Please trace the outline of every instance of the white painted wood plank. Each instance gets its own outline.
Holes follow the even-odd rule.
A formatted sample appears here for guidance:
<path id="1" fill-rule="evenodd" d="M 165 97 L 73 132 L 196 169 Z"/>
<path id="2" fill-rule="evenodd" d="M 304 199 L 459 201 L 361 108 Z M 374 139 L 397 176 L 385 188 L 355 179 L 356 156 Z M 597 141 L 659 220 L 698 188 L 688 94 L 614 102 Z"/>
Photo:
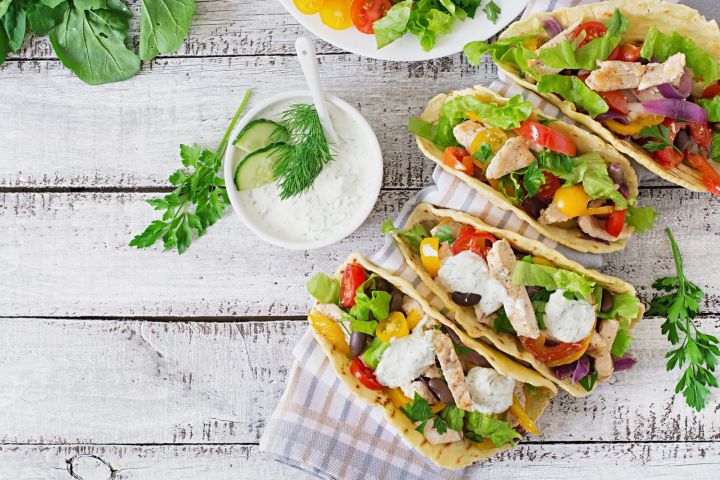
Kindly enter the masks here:
<path id="1" fill-rule="evenodd" d="M 0 443 L 37 444 L 166 444 L 257 443 L 282 393 L 292 360 L 291 350 L 306 329 L 305 321 L 230 322 L 226 323 L 101 320 L 63 320 L 22 318 L 0 320 L 0 374 L 5 386 L 0 392 Z M 712 405 L 699 414 L 685 405 L 683 398 L 672 393 L 679 374 L 665 372 L 663 356 L 670 346 L 659 331 L 659 319 L 648 319 L 639 325 L 631 352 L 640 360 L 637 367 L 620 375 L 613 385 L 603 385 L 596 395 L 578 400 L 563 394 L 556 398 L 538 424 L 544 435 L 536 440 L 547 442 L 717 441 L 720 419 Z M 700 324 L 707 333 L 720 335 L 720 318 L 704 318 Z M 716 390 L 713 400 L 716 406 L 720 396 Z"/>
<path id="2" fill-rule="evenodd" d="M 305 473 L 263 457 L 256 446 L 137 446 L 86 445 L 49 447 L 29 446 L 0 446 L 0 477 L 39 480 L 70 480 L 70 466 L 78 479 L 89 480 L 109 480 L 108 471 L 115 472 L 111 479 L 134 480 L 207 480 L 289 478 L 300 480 L 315 478 Z M 580 478 L 591 480 L 598 479 L 627 478 L 631 471 L 634 478 L 656 478 L 665 479 L 692 478 L 696 480 L 716 479 L 720 461 L 720 444 L 708 442 L 675 444 L 651 443 L 570 445 L 522 445 L 474 468 L 469 478 L 491 478 L 501 480 Z"/>
<path id="3" fill-rule="evenodd" d="M 352 251 L 370 253 L 379 249 L 385 240 L 378 229 L 383 220 L 394 215 L 414 192 L 386 191 L 381 196 L 371 216 L 357 232 L 334 246 L 312 251 L 287 251 L 265 244 L 255 237 L 230 213 L 182 256 L 158 248 L 142 251 L 128 247 L 126 243 L 155 217 L 155 212 L 143 202 L 149 194 L 51 193 L 0 193 L 0 265 L 0 290 L 4 294 L 0 315 L 49 316 L 151 316 L 304 315 L 310 303 L 304 285 L 308 277 L 315 271 L 331 272 Z M 633 239 L 626 251 L 608 256 L 605 270 L 635 284 L 646 303 L 654 295 L 650 286 L 655 279 L 670 273 L 673 265 L 669 246 L 661 227 L 672 226 L 684 254 L 687 276 L 704 288 L 709 297 L 702 311 L 720 313 L 720 270 L 708 252 L 712 241 L 720 235 L 720 224 L 716 221 L 720 199 L 679 189 L 643 190 L 641 201 L 663 212 L 655 231 Z"/>

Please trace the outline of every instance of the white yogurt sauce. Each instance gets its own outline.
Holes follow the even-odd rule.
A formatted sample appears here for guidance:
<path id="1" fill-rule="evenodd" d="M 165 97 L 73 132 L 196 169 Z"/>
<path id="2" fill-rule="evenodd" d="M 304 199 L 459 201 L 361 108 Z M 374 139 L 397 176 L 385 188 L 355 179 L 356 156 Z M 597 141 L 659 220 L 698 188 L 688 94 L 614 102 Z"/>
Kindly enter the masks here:
<path id="1" fill-rule="evenodd" d="M 435 329 L 422 332 L 416 330 L 410 335 L 391 341 L 390 346 L 385 350 L 375 371 L 376 379 L 383 385 L 392 388 L 407 384 L 418 377 L 426 368 L 435 363 L 435 354 L 432 340 Z"/>
<path id="2" fill-rule="evenodd" d="M 508 298 L 507 292 L 503 286 L 490 275 L 487 264 L 483 258 L 469 250 L 465 250 L 447 259 L 442 265 L 438 272 L 437 281 L 449 292 L 473 293 L 482 296 L 478 308 L 486 315 L 492 313 L 499 309 Z"/>
<path id="3" fill-rule="evenodd" d="M 332 104 L 328 103 L 331 118 L 339 139 L 339 143 L 330 145 L 334 160 L 327 164 L 315 181 L 312 188 L 301 195 L 284 200 L 279 198 L 279 190 L 274 182 L 258 188 L 239 192 L 242 208 L 256 226 L 270 235 L 293 241 L 318 241 L 341 233 L 348 224 L 357 224 L 365 213 L 356 208 L 365 193 L 372 190 L 372 176 L 367 172 L 366 160 L 371 154 L 367 144 L 359 136 L 361 130 L 347 113 Z M 288 102 L 274 107 L 256 117 L 278 120 L 281 112 L 294 102 Z"/>
<path id="4" fill-rule="evenodd" d="M 473 410 L 485 414 L 493 414 L 505 412 L 512 405 L 513 399 L 513 393 L 516 382 L 514 379 L 502 375 L 493 369 L 484 367 L 474 367 L 468 371 L 466 378 L 466 383 L 473 405 Z"/>
<path id="5" fill-rule="evenodd" d="M 552 339 L 562 342 L 579 342 L 589 335 L 595 322 L 596 317 L 595 308 L 588 302 L 581 300 L 571 300 L 564 297 L 564 290 L 556 290 L 550 297 L 545 309 L 545 314 L 544 321 L 547 332 Z"/>

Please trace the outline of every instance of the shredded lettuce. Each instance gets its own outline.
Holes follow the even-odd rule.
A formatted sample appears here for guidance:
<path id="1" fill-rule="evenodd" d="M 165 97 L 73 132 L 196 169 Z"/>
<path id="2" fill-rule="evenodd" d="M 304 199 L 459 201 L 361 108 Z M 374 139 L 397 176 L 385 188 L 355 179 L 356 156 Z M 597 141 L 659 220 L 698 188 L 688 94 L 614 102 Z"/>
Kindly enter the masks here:
<path id="1" fill-rule="evenodd" d="M 385 291 L 379 290 L 373 290 L 369 297 L 364 291 L 369 281 L 374 281 L 372 278 L 365 282 L 357 289 L 355 297 L 355 304 L 350 311 L 350 315 L 357 320 L 366 321 L 370 320 L 370 312 L 376 320 L 384 320 L 389 314 L 389 307 L 391 299 L 391 294 Z"/>
<path id="2" fill-rule="evenodd" d="M 697 102 L 707 113 L 708 116 L 707 121 L 710 122 L 720 122 L 720 96 L 718 96 L 708 99 L 698 99 Z"/>
<path id="3" fill-rule="evenodd" d="M 627 207 L 626 224 L 635 228 L 635 233 L 644 233 L 653 229 L 655 220 L 659 214 L 653 207 Z"/>
<path id="4" fill-rule="evenodd" d="M 339 281 L 321 272 L 316 274 L 307 282 L 306 287 L 310 294 L 321 303 L 333 304 L 337 304 L 339 299 L 339 289 L 340 285 Z"/>
<path id="5" fill-rule="evenodd" d="M 390 345 L 390 343 L 381 341 L 378 337 L 374 337 L 373 339 L 362 356 L 362 360 L 365 365 L 374 370 L 376 369 L 380 361 L 382 356 L 385 351 Z"/>
<path id="6" fill-rule="evenodd" d="M 546 75 L 541 77 L 537 85 L 539 93 L 553 93 L 561 95 L 565 99 L 572 102 L 587 111 L 591 117 L 595 117 L 600 114 L 608 111 L 609 107 L 602 97 L 585 85 L 583 81 L 574 76 L 556 75 Z"/>
<path id="7" fill-rule="evenodd" d="M 512 278 L 513 284 L 524 286 L 535 286 L 542 287 L 550 291 L 553 291 L 561 289 L 578 295 L 582 298 L 586 298 L 592 294 L 595 283 L 589 279 L 577 273 L 571 271 L 545 265 L 540 265 L 525 261 L 519 261 L 516 265 Z"/>
<path id="8" fill-rule="evenodd" d="M 601 312 L 598 313 L 598 318 L 615 319 L 619 317 L 627 319 L 631 319 L 636 316 L 641 305 L 639 299 L 634 295 L 626 292 L 624 293 L 614 295 L 613 300 L 613 306 L 611 310 L 605 313 Z"/>
<path id="9" fill-rule="evenodd" d="M 705 84 L 709 85 L 719 78 L 718 71 L 718 65 L 711 55 L 706 52 L 691 40 L 676 32 L 669 35 L 660 32 L 656 27 L 652 26 L 646 36 L 640 53 L 641 57 L 649 60 L 656 56 L 660 61 L 664 61 L 670 56 L 677 53 L 684 53 L 686 57 L 686 64 L 693 72 L 696 78 L 702 78 Z"/>
<path id="10" fill-rule="evenodd" d="M 425 238 L 429 237 L 430 235 L 426 228 L 422 224 L 418 223 L 408 230 L 406 231 L 401 231 L 395 227 L 391 220 L 387 219 L 381 226 L 381 232 L 386 235 L 392 234 L 393 233 L 405 240 L 414 248 L 419 248 L 421 241 Z"/>
<path id="11" fill-rule="evenodd" d="M 513 429 L 509 423 L 478 412 L 473 411 L 464 413 L 465 421 L 466 437 L 475 442 L 479 442 L 488 437 L 497 448 L 508 443 L 514 443 L 514 441 L 523 438 L 518 432 Z"/>
<path id="12" fill-rule="evenodd" d="M 458 431 L 462 431 L 464 423 L 463 419 L 465 415 L 465 411 L 461 409 L 454 404 L 447 404 L 439 414 L 440 417 L 447 423 L 448 427 L 454 430 Z"/>
<path id="13" fill-rule="evenodd" d="M 373 23 L 373 30 L 375 35 L 377 47 L 379 49 L 384 47 L 403 36 L 407 31 L 413 3 L 413 0 L 404 0 L 394 5 L 390 8 L 385 16 Z"/>

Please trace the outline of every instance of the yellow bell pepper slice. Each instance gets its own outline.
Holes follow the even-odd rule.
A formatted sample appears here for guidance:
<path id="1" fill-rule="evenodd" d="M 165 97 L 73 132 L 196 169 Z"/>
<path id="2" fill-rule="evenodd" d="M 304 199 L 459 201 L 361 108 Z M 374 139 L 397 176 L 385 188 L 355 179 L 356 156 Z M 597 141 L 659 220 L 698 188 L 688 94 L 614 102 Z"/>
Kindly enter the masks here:
<path id="1" fill-rule="evenodd" d="M 404 314 L 398 311 L 390 313 L 387 318 L 378 323 L 375 334 L 378 339 L 384 342 L 389 342 L 393 339 L 401 338 L 407 336 L 410 332 L 409 326 Z"/>
<path id="2" fill-rule="evenodd" d="M 525 47 L 532 51 L 533 51 L 537 50 L 539 42 L 538 36 L 533 38 L 530 38 L 525 40 L 522 42 Z"/>
<path id="3" fill-rule="evenodd" d="M 313 311 L 308 314 L 311 326 L 337 349 L 341 352 L 349 355 L 350 352 L 349 347 L 342 329 L 337 322 L 329 318 L 314 311 Z"/>
<path id="4" fill-rule="evenodd" d="M 639 133 L 644 127 L 656 125 L 662 123 L 665 117 L 650 115 L 639 119 L 634 122 L 627 125 L 622 124 L 614 120 L 607 120 L 603 123 L 613 131 L 622 135 L 634 135 Z"/>
<path id="5" fill-rule="evenodd" d="M 518 422 L 521 427 L 528 432 L 538 435 L 541 433 L 533 421 L 521 406 L 518 399 L 516 395 L 513 395 L 513 402 L 510 408 L 510 412 L 515 418 Z"/>
<path id="6" fill-rule="evenodd" d="M 542 257 L 534 256 L 532 256 L 531 259 L 533 264 L 543 265 L 553 267 L 556 265 L 554 263 Z"/>
<path id="7" fill-rule="evenodd" d="M 608 215 L 614 212 L 615 210 L 614 206 L 609 205 L 607 206 L 598 207 L 590 208 L 586 209 L 584 215 Z"/>
<path id="8" fill-rule="evenodd" d="M 412 404 L 412 400 L 404 395 L 404 394 L 400 388 L 393 388 L 389 389 L 386 389 L 386 393 L 393 404 L 398 408 L 406 408 L 408 404 Z"/>
<path id="9" fill-rule="evenodd" d="M 422 318 L 422 313 L 416 309 L 412 309 L 408 314 L 406 318 L 407 323 L 410 330 L 413 331 Z"/>
<path id="10" fill-rule="evenodd" d="M 446 405 L 444 403 L 440 402 L 435 405 L 431 406 L 431 411 L 435 414 L 437 414 L 438 413 L 444 409 Z"/>
<path id="11" fill-rule="evenodd" d="M 439 239 L 435 237 L 428 237 L 421 241 L 419 249 L 422 263 L 427 272 L 432 276 L 435 277 L 440 269 L 439 252 Z"/>
<path id="12" fill-rule="evenodd" d="M 472 156 L 476 152 L 485 144 L 489 145 L 493 154 L 496 154 L 508 139 L 508 135 L 502 130 L 495 127 L 491 127 L 479 131 L 474 138 L 470 146 L 469 152 Z"/>

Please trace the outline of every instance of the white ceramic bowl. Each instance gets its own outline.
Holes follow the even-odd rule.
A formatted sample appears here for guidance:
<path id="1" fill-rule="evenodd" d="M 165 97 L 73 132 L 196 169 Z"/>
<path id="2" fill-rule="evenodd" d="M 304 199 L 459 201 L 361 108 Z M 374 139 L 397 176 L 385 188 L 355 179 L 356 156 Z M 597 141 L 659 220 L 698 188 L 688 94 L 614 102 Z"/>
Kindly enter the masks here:
<path id="1" fill-rule="evenodd" d="M 318 37 L 339 48 L 356 54 L 381 60 L 402 61 L 422 61 L 452 55 L 462 51 L 465 44 L 477 40 L 485 40 L 496 34 L 523 12 L 529 0 L 493 0 L 502 10 L 495 25 L 487 19 L 482 9 L 487 2 L 483 1 L 474 18 L 463 21 L 455 21 L 451 33 L 438 38 L 436 45 L 431 51 L 427 52 L 420 47 L 418 37 L 409 33 L 382 49 L 377 49 L 374 35 L 363 34 L 353 26 L 344 30 L 334 30 L 323 24 L 318 14 L 306 15 L 299 11 L 292 0 L 279 0 L 292 16 L 303 26 Z"/>
<path id="2" fill-rule="evenodd" d="M 254 220 L 248 213 L 249 206 L 245 205 L 241 196 L 235 187 L 234 176 L 235 168 L 240 159 L 240 151 L 231 145 L 229 145 L 224 158 L 224 177 L 229 198 L 234 210 L 246 226 L 257 236 L 268 242 L 287 249 L 302 250 L 320 248 L 336 243 L 354 232 L 365 220 L 372 210 L 380 191 L 383 177 L 383 165 L 381 149 L 376 136 L 365 118 L 353 107 L 338 97 L 329 95 L 327 101 L 347 114 L 356 126 L 359 138 L 363 139 L 369 153 L 364 174 L 370 176 L 370 189 L 364 192 L 361 202 L 355 206 L 360 213 L 353 218 L 347 216 L 349 223 L 337 229 L 335 234 L 317 241 L 303 241 L 293 240 L 273 235 L 256 225 Z M 246 113 L 236 125 L 230 137 L 232 142 L 243 127 L 256 118 L 260 118 L 275 107 L 292 103 L 312 103 L 312 99 L 309 91 L 299 90 L 278 94 L 263 101 Z"/>

